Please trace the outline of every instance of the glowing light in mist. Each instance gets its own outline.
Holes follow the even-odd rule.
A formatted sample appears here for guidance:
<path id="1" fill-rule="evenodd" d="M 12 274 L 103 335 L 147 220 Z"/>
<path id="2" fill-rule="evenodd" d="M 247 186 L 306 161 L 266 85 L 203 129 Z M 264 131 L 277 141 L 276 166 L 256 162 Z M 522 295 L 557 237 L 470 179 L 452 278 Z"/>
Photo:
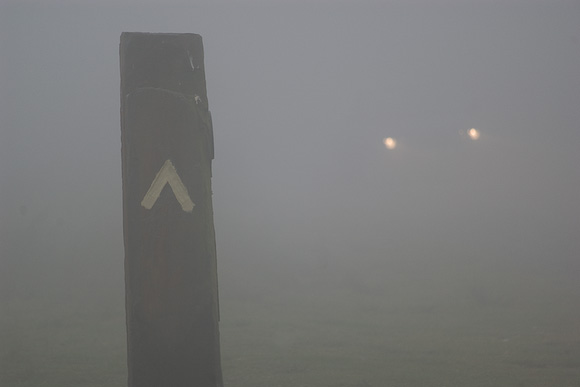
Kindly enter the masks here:
<path id="1" fill-rule="evenodd" d="M 390 137 L 386 138 L 384 138 L 383 141 L 384 144 L 387 149 L 394 149 L 396 146 L 397 145 L 396 140 Z"/>
<path id="2" fill-rule="evenodd" d="M 471 128 L 468 132 L 469 137 L 473 140 L 475 140 L 479 139 L 480 135 L 480 134 L 479 130 L 475 129 L 476 128 Z"/>

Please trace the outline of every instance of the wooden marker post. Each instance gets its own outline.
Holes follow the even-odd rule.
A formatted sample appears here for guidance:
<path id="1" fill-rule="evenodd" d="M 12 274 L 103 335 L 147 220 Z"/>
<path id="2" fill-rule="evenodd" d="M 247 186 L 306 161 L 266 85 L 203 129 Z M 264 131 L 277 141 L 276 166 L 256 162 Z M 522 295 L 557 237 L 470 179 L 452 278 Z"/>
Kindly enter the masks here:
<path id="1" fill-rule="evenodd" d="M 211 162 L 213 158 L 213 142 L 212 125 L 207 99 L 201 36 L 193 34 L 122 33 L 120 46 L 123 197 L 126 298 L 129 387 L 222 387 L 219 343 L 217 274 L 211 186 Z"/>

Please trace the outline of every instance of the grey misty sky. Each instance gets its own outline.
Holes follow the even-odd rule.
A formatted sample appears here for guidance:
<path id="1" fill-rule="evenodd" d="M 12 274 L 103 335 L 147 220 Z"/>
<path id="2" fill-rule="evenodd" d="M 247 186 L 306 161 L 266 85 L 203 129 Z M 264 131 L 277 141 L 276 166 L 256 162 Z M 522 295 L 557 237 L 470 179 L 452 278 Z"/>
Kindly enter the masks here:
<path id="1" fill-rule="evenodd" d="M 5 2 L 0 5 L 0 107 L 2 179 L 0 211 L 5 220 L 15 216 L 22 205 L 73 226 L 90 222 L 115 231 L 110 237 L 120 241 L 121 203 L 118 42 L 121 31 L 192 32 L 203 35 L 209 100 L 215 130 L 214 197 L 219 256 L 226 261 L 239 257 L 283 257 L 282 251 L 295 249 L 300 254 L 385 256 L 408 242 L 465 245 L 470 249 L 497 247 L 518 254 L 555 255 L 567 259 L 579 255 L 580 136 L 580 4 L 574 1 L 541 1 L 247 2 L 239 1 L 191 4 L 164 2 Z M 482 131 L 481 140 L 471 141 L 458 134 L 474 126 Z M 381 141 L 391 135 L 401 145 L 393 151 L 386 150 Z"/>

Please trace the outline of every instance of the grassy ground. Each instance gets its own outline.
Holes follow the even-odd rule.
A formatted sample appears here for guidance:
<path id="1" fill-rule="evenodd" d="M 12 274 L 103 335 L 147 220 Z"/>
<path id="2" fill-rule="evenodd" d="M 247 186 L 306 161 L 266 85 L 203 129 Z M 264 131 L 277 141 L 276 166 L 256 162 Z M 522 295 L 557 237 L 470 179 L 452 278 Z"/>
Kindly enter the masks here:
<path id="1" fill-rule="evenodd" d="M 555 274 L 490 271 L 482 277 L 480 269 L 473 269 L 432 266 L 428 270 L 391 273 L 376 269 L 375 276 L 357 276 L 355 272 L 264 272 L 264 277 L 244 286 L 234 283 L 235 269 L 222 275 L 221 307 L 222 363 L 226 386 L 245 387 L 309 386 L 330 387 L 412 386 L 541 386 L 580 387 L 580 286 Z M 20 292 L 4 295 L 0 317 L 0 385 L 8 387 L 126 386 L 124 304 L 121 279 L 112 286 L 53 292 Z"/>

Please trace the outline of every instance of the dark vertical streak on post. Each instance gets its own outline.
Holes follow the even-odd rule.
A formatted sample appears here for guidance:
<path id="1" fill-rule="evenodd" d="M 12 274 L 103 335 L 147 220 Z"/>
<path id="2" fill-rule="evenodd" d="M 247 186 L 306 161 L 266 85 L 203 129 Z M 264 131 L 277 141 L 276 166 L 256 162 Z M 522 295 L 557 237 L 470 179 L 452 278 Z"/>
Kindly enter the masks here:
<path id="1" fill-rule="evenodd" d="M 211 183 L 211 164 L 213 157 L 213 138 L 211 117 L 208 108 L 201 36 L 193 34 L 122 33 L 120 46 L 122 162 L 126 298 L 129 387 L 222 387 L 219 343 L 217 278 Z M 190 212 L 183 208 L 170 184 L 166 184 L 150 209 L 141 204 L 157 174 L 168 159 L 172 164 L 195 207 Z"/>

